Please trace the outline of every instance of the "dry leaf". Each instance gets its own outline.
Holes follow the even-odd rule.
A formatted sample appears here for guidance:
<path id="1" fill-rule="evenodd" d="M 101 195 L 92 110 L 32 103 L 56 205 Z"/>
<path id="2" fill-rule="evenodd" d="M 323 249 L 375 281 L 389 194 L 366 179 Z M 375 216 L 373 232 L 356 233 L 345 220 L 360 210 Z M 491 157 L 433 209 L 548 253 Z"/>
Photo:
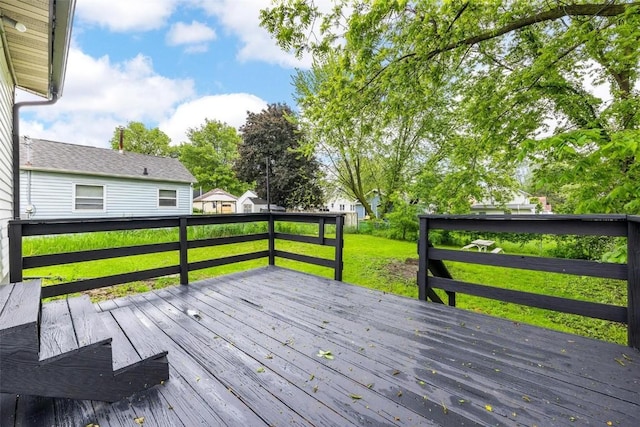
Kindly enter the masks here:
<path id="1" fill-rule="evenodd" d="M 139 418 L 135 418 L 134 420 L 137 424 L 142 425 L 144 423 L 145 419 L 145 417 L 137 417 Z"/>
<path id="2" fill-rule="evenodd" d="M 485 404 L 485 409 L 490 412 L 494 411 L 493 410 L 492 406 L 488 404 L 486 406 Z"/>

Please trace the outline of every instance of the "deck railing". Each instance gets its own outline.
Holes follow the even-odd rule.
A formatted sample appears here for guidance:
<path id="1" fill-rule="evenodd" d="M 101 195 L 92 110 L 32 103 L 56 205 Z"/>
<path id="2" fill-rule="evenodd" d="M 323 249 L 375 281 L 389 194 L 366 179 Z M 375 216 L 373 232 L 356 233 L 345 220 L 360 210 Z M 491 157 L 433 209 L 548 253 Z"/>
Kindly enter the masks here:
<path id="1" fill-rule="evenodd" d="M 640 216 L 614 215 L 567 216 L 555 215 L 426 215 L 420 217 L 419 260 L 418 282 L 420 299 L 443 303 L 442 299 L 434 292 L 434 288 L 445 290 L 449 305 L 455 306 L 456 292 L 534 307 L 619 322 L 627 325 L 628 335 L 628 345 L 640 349 Z M 428 240 L 429 230 L 530 233 L 557 235 L 604 236 L 627 237 L 627 264 L 608 263 L 604 262 L 489 253 L 435 248 Z M 447 260 L 467 263 L 623 280 L 627 281 L 627 307 L 519 291 L 455 280 L 442 262 Z"/>
<path id="2" fill-rule="evenodd" d="M 10 267 L 10 282 L 19 282 L 23 280 L 23 271 L 33 268 L 174 251 L 179 252 L 179 264 L 175 265 L 74 281 L 43 287 L 42 298 L 78 292 L 126 283 L 172 275 L 179 275 L 181 284 L 189 284 L 188 273 L 197 270 L 267 257 L 269 265 L 275 265 L 277 257 L 333 268 L 335 280 L 342 280 L 343 223 L 345 218 L 340 214 L 280 213 L 256 213 L 252 214 L 199 215 L 167 217 L 79 219 L 47 220 L 15 220 L 9 222 Z M 23 256 L 23 238 L 29 236 L 40 236 L 130 230 L 178 228 L 178 241 L 112 248 L 99 249 L 31 256 Z M 267 232 L 188 240 L 188 227 L 199 226 L 244 223 L 267 223 Z M 268 249 L 240 254 L 189 262 L 189 250 L 258 240 L 268 240 Z M 276 240 L 285 240 L 325 246 L 333 246 L 335 250 L 333 259 L 304 255 L 276 249 Z M 318 224 L 318 235 L 311 236 L 276 232 L 276 222 Z M 325 225 L 335 225 L 335 237 L 326 237 Z"/>

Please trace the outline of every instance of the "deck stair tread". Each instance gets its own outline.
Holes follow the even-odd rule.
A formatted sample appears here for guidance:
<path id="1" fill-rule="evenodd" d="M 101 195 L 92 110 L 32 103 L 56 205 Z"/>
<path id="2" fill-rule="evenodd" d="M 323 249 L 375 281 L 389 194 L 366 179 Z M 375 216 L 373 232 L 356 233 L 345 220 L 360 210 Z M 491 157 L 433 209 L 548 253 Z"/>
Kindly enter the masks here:
<path id="1" fill-rule="evenodd" d="M 117 401 L 169 379 L 167 351 L 162 350 L 148 337 L 149 331 L 130 309 L 118 309 L 114 314 L 99 312 L 86 295 L 58 300 L 42 304 L 40 281 L 0 286 L 0 367 L 3 372 L 0 383 L 0 393 L 8 393 L 89 400 Z M 120 324 L 126 324 L 128 333 L 124 333 Z"/>
<path id="2" fill-rule="evenodd" d="M 59 300 L 43 304 L 42 309 L 40 329 L 40 361 L 52 361 L 68 353 L 77 351 L 79 347 L 75 333 L 69 307 L 66 300 Z"/>
<path id="3" fill-rule="evenodd" d="M 153 339 L 148 326 L 142 324 L 143 320 L 137 317 L 130 307 L 122 307 L 110 312 L 114 318 L 122 328 L 128 331 L 127 337 L 138 354 L 141 359 L 157 358 L 166 356 L 168 352 L 159 348 L 157 341 Z"/>
<path id="4" fill-rule="evenodd" d="M 111 338 L 98 315 L 87 294 L 80 297 L 67 299 L 67 302 L 71 316 L 77 341 L 80 347 L 110 342 Z"/>
<path id="5" fill-rule="evenodd" d="M 3 335 L 18 327 L 30 324 L 37 323 L 40 306 L 41 287 L 38 281 L 25 282 L 9 285 L 0 286 L 0 334 Z"/>
<path id="6" fill-rule="evenodd" d="M 100 317 L 104 325 L 106 330 L 112 338 L 113 371 L 117 374 L 122 370 L 138 364 L 143 360 L 139 355 L 117 322 L 109 312 L 100 313 Z"/>

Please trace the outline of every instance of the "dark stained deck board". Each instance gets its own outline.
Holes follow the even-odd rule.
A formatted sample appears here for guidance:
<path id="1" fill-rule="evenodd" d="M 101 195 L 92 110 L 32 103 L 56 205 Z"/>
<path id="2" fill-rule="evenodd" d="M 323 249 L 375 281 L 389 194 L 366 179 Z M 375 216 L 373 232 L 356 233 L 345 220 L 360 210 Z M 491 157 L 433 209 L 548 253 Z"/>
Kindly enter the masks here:
<path id="1" fill-rule="evenodd" d="M 66 300 L 57 300 L 42 305 L 40 331 L 40 360 L 45 362 L 54 360 L 58 357 L 66 353 L 78 350 L 79 346 L 75 334 L 72 319 L 69 311 L 69 307 Z"/>
<path id="2" fill-rule="evenodd" d="M 14 286 L 13 284 L 8 284 L 4 285 L 0 285 L 0 314 L 1 314 Z"/>
<path id="3" fill-rule="evenodd" d="M 344 290 L 336 288 L 335 284 L 325 279 L 334 288 L 320 299 L 317 297 L 319 293 L 307 287 L 288 294 L 286 298 L 293 299 L 299 293 L 305 302 L 312 307 L 316 306 L 321 307 L 330 301 L 332 306 L 355 316 L 354 320 L 366 319 L 376 321 L 380 319 L 391 320 L 392 325 L 402 325 L 400 331 L 418 331 L 433 334 L 441 334 L 447 342 L 453 339 L 469 340 L 470 336 L 469 328 L 473 328 L 471 336 L 474 340 L 495 344 L 496 348 L 507 349 L 510 355 L 520 356 L 522 360 L 530 361 L 532 357 L 541 358 L 553 363 L 553 355 L 559 364 L 565 361 L 592 363 L 596 362 L 616 364 L 616 369 L 624 369 L 613 358 L 625 359 L 622 354 L 631 356 L 634 351 L 615 344 L 579 337 L 532 326 L 518 324 L 493 317 L 437 305 L 426 306 L 415 300 L 405 299 L 406 303 L 401 308 L 384 294 L 372 290 L 353 299 L 349 294 L 349 289 Z M 636 390 L 639 378 L 637 374 L 631 377 L 625 376 L 617 386 L 629 385 L 628 390 Z M 598 374 L 604 372 L 585 369 L 583 373 L 590 379 L 598 380 Z M 609 346 L 608 351 L 595 354 L 591 351 L 594 344 L 603 350 Z M 290 271 L 279 271 L 279 275 L 285 278 L 290 276 Z M 345 298 L 333 292 L 346 292 Z M 373 305 L 377 308 L 372 311 L 365 311 Z M 605 376 L 599 380 L 607 382 L 609 377 Z M 513 346 L 514 341 L 518 342 L 518 347 Z M 327 290 L 323 288 L 322 292 L 326 294 Z M 559 345 L 561 352 L 557 353 Z"/>
<path id="4" fill-rule="evenodd" d="M 474 404 L 481 409 L 480 414 L 486 414 L 483 406 L 490 403 L 496 412 L 505 407 L 504 416 L 516 413 L 520 422 L 526 421 L 527 406 L 522 399 L 523 394 L 535 400 L 537 387 L 534 381 L 520 380 L 518 376 L 510 378 L 503 373 L 499 374 L 501 382 L 506 382 L 510 385 L 506 387 L 492 377 L 498 376 L 494 369 L 501 364 L 492 363 L 491 367 L 485 370 L 482 382 L 474 381 L 477 376 L 478 366 L 482 361 L 473 361 L 473 368 L 451 366 L 451 352 L 445 354 L 441 363 L 438 362 L 438 348 L 431 348 L 428 357 L 400 357 L 403 345 L 410 341 L 411 337 L 400 336 L 395 348 L 385 352 L 394 356 L 386 358 L 384 353 L 364 355 L 356 350 L 349 350 L 350 343 L 337 341 L 334 337 L 344 336 L 327 330 L 326 336 L 333 345 L 345 346 L 335 354 L 343 362 L 335 366 L 354 373 L 359 370 L 359 366 L 371 366 L 371 376 L 379 375 L 381 379 L 388 377 L 387 382 L 396 382 L 395 388 L 403 391 L 403 396 L 408 397 L 412 392 L 421 397 L 426 394 L 432 399 L 446 403 L 450 410 L 450 414 L 455 411 L 454 407 L 461 399 L 465 400 L 465 405 Z M 552 403 L 550 407 L 544 409 L 548 414 L 552 414 L 556 405 L 555 416 L 567 419 L 572 416 L 579 418 L 581 413 L 579 408 L 574 407 L 567 409 Z M 321 319 L 332 318 L 326 312 L 321 318 L 315 313 L 311 313 L 299 307 L 283 307 L 282 313 L 304 313 L 302 323 L 305 319 Z M 423 375 L 412 382 L 407 382 L 407 373 L 415 370 L 416 365 L 424 365 L 425 359 L 428 365 L 422 369 Z M 319 328 L 329 329 L 329 325 L 336 323 L 336 318 L 324 326 L 318 321 L 319 325 L 311 325 L 307 334 L 312 340 L 317 337 Z M 438 385 L 437 392 L 444 388 L 445 393 L 436 393 L 428 388 L 433 381 L 429 378 L 436 374 L 439 379 L 435 381 Z M 248 324 L 249 312 L 242 311 L 235 314 Z M 301 323 L 296 325 L 296 336 L 300 338 L 305 325 Z M 553 396 L 549 396 L 549 389 L 544 389 L 542 398 L 553 402 Z M 524 383 L 521 394 L 513 394 L 518 383 Z M 370 353 L 375 352 L 376 346 L 370 348 L 360 347 Z M 476 397 L 475 401 L 470 400 L 469 395 Z M 353 335 L 349 335 L 349 340 L 357 338 Z M 492 393 L 486 393 L 484 389 L 490 389 Z M 236 302 L 232 307 L 241 307 Z M 486 418 L 483 423 L 491 423 Z M 425 385 L 418 385 L 421 380 Z M 384 360 L 387 363 L 376 363 Z M 576 394 L 570 397 L 575 400 Z"/>
<path id="5" fill-rule="evenodd" d="M 154 316 L 153 320 L 163 322 L 163 329 L 174 340 L 202 363 L 211 363 L 215 377 L 265 420 L 268 425 L 279 424 L 278 420 L 288 425 L 309 425 L 310 423 L 296 411 L 316 413 L 328 425 L 347 425 L 346 420 L 332 416 L 333 414 L 313 399 L 296 396 L 296 408 L 289 407 L 282 399 L 283 394 L 292 395 L 297 393 L 293 386 L 271 371 L 257 372 L 262 364 L 240 350 L 234 345 L 230 345 L 222 340 L 211 340 L 210 333 L 198 334 L 199 321 L 184 316 L 160 303 L 161 310 L 154 306 L 159 303 L 155 300 L 153 304 L 142 304 L 138 307 L 147 315 Z M 184 323 L 198 322 L 186 327 Z M 256 384 L 252 387 L 247 385 Z"/>
<path id="6" fill-rule="evenodd" d="M 39 281 L 31 281 L 16 284 L 3 286 L 3 296 L 9 291 L 11 291 L 6 299 L 0 312 L 0 331 L 7 331 L 13 328 L 37 322 L 39 310 L 40 292 L 41 287 Z"/>
<path id="7" fill-rule="evenodd" d="M 85 295 L 67 299 L 70 314 L 77 341 L 79 347 L 109 342 L 111 339 L 104 326 L 100 320 L 97 313 L 88 296 Z"/>
<path id="8" fill-rule="evenodd" d="M 382 378 L 382 372 L 375 372 L 363 368 L 360 364 L 363 360 L 353 362 L 347 355 L 334 351 L 335 361 L 327 361 L 316 356 L 319 349 L 327 348 L 325 340 L 310 343 L 299 329 L 293 334 L 280 334 L 273 332 L 283 327 L 281 323 L 274 323 L 265 317 L 249 320 L 250 313 L 236 312 L 232 315 L 222 304 L 218 304 L 222 310 L 216 314 L 213 307 L 205 307 L 209 296 L 194 290 L 169 290 L 190 306 L 200 307 L 205 318 L 216 319 L 215 329 L 219 332 L 224 331 L 224 337 L 240 349 L 255 352 L 255 346 L 260 346 L 264 366 L 284 376 L 303 391 L 309 393 L 337 411 L 348 409 L 354 420 L 360 419 L 372 410 L 387 416 L 387 421 L 400 425 L 419 425 L 427 422 L 421 419 L 420 413 L 432 412 L 436 421 L 441 413 L 443 422 L 458 424 L 466 420 L 466 425 L 474 425 L 466 418 L 461 418 L 452 410 L 445 416 L 440 402 L 424 399 L 424 390 L 420 390 L 420 394 L 412 393 L 404 387 Z M 479 415 L 471 418 L 478 422 L 491 422 L 489 414 L 483 410 Z M 364 405 L 364 412 L 360 415 L 351 407 L 357 405 Z M 350 398 L 351 394 L 362 396 L 358 401 Z M 226 329 L 222 328 L 221 322 L 226 323 Z M 270 335 L 280 335 L 277 339 Z M 450 396 L 441 395 L 448 400 Z M 264 357 L 271 354 L 272 358 Z"/>
<path id="9" fill-rule="evenodd" d="M 577 385 L 612 394 L 619 398 L 630 400 L 637 400 L 637 390 L 640 379 L 636 370 L 634 375 L 630 368 L 621 366 L 614 358 L 626 361 L 620 352 L 621 346 L 609 345 L 615 350 L 605 362 L 611 367 L 605 375 L 610 375 L 613 370 L 620 378 L 619 384 L 611 385 L 606 377 L 596 380 L 592 376 L 592 370 L 589 365 L 588 354 L 592 353 L 592 346 L 584 353 L 568 356 L 566 351 L 558 347 L 558 341 L 554 341 L 552 349 L 542 353 L 543 357 L 539 358 L 534 356 L 535 352 L 529 352 L 528 358 L 524 355 L 514 358 L 508 348 L 500 347 L 493 350 L 495 354 L 489 359 L 490 362 L 504 360 L 506 368 L 511 368 L 515 366 L 536 375 L 541 371 L 539 364 L 544 364 L 543 375 L 548 376 L 561 382 L 574 381 L 577 372 L 583 377 L 582 381 L 577 381 Z M 467 331 L 467 337 L 457 338 L 450 336 L 450 330 L 440 328 L 444 333 L 438 348 L 452 346 L 444 354 L 455 354 L 456 349 L 472 354 L 476 353 L 478 329 L 472 329 L 470 334 L 467 326 L 463 327 L 456 325 L 457 330 Z M 419 329 L 420 323 L 414 324 L 412 319 L 400 318 L 394 319 L 392 313 L 386 313 L 382 318 L 394 325 L 405 323 L 405 327 L 393 330 L 386 345 L 397 346 L 393 341 L 394 337 L 400 337 L 409 343 L 413 338 L 419 343 L 422 333 Z M 349 324 L 367 324 L 372 321 L 376 329 L 384 326 L 379 319 L 368 319 L 366 311 L 355 309 L 350 312 L 341 312 L 341 317 L 350 319 Z M 575 364 L 581 360 L 583 355 L 585 364 L 582 372 L 571 369 L 571 381 L 564 377 L 564 363 L 570 361 Z M 580 341 L 587 344 L 607 347 L 607 343 L 576 337 L 570 336 L 572 341 Z M 280 297 L 277 301 L 287 301 L 291 302 L 297 298 L 291 292 L 286 299 Z M 309 312 L 305 319 L 315 319 L 313 309 L 305 308 Z M 637 352 L 624 348 L 627 354 L 632 355 Z M 567 335 L 558 333 L 556 337 L 566 339 Z M 310 300 L 313 295 L 305 295 L 304 302 Z M 527 369 L 535 359 L 534 369 Z M 429 340 L 433 338 L 435 331 L 430 331 Z M 489 338 L 479 340 L 490 344 Z M 545 384 L 546 378 L 536 380 Z M 539 333 L 540 328 L 529 328 Z M 600 402 L 601 398 L 596 396 L 596 403 Z M 471 339 L 472 345 L 465 344 Z M 501 370 L 502 375 L 506 374 L 506 370 Z M 488 318 L 492 321 L 501 319 Z M 429 357 L 433 357 L 432 350 Z M 508 346 L 509 342 L 502 343 Z M 333 324 L 326 325 L 331 328 Z M 296 311 L 301 311 L 299 306 Z M 627 386 L 622 388 L 620 384 Z M 554 354 L 558 356 L 553 358 Z"/>
<path id="10" fill-rule="evenodd" d="M 15 427 L 30 427 L 55 426 L 55 413 L 53 400 L 50 398 L 34 396 L 21 396 L 17 401 L 15 421 Z"/>
<path id="11" fill-rule="evenodd" d="M 197 361 L 190 357 L 179 357 L 175 358 L 168 356 L 171 364 L 169 381 L 158 388 L 163 395 L 176 412 L 182 414 L 181 419 L 186 420 L 185 425 L 216 425 L 220 424 L 233 425 L 237 423 L 244 425 L 255 425 L 266 424 L 261 420 L 243 403 L 235 398 L 231 392 Z M 179 354 L 185 350 L 172 340 L 163 340 L 163 346 L 172 354 Z M 159 336 L 163 333 L 154 328 L 154 334 Z M 157 324 L 163 327 L 168 326 L 163 322 Z M 129 300 L 120 300 L 121 303 Z"/>
<path id="12" fill-rule="evenodd" d="M 315 356 L 318 349 L 314 349 L 313 355 L 297 354 L 296 346 L 262 336 L 259 331 L 249 329 L 243 324 L 234 324 L 233 319 L 225 315 L 212 316 L 206 306 L 197 300 L 187 296 L 182 304 L 174 298 L 168 298 L 180 312 L 180 307 L 198 307 L 203 315 L 201 324 L 211 332 L 212 327 L 218 333 L 222 333 L 220 340 L 225 341 L 244 352 L 253 354 L 265 372 L 273 372 L 283 377 L 297 388 L 296 402 L 304 395 L 308 395 L 322 404 L 325 410 L 337 413 L 354 424 L 368 418 L 375 423 L 390 423 L 406 425 L 408 420 L 395 419 L 397 415 L 385 401 L 367 386 L 368 382 L 352 380 L 319 363 L 320 359 Z M 322 420 L 321 424 L 344 425 L 348 421 L 338 419 L 336 420 Z M 420 425 L 419 417 L 413 416 L 413 425 Z M 349 394 L 360 395 L 361 399 L 352 399 Z M 297 404 L 289 403 L 297 408 Z"/>
<path id="13" fill-rule="evenodd" d="M 54 420 L 54 425 L 65 417 L 82 422 L 116 427 L 135 425 L 134 417 L 145 416 L 145 425 L 433 425 L 552 425 L 640 425 L 640 353 L 630 348 L 515 323 L 449 307 L 394 296 L 280 268 L 268 267 L 98 304 L 101 310 L 126 310 L 125 333 L 136 335 L 142 330 L 161 348 L 169 351 L 170 380 L 116 404 L 18 397 L 16 419 Z M 15 396 L 1 395 L 1 409 L 15 407 Z M 334 361 L 316 357 L 319 348 L 333 351 Z M 199 319 L 186 313 L 190 309 L 200 314 Z M 348 393 L 361 395 L 361 399 L 349 399 Z M 11 417 L 0 413 L 1 424 Z"/>
<path id="14" fill-rule="evenodd" d="M 162 355 L 166 355 L 167 351 L 162 348 L 161 341 L 152 336 L 150 329 L 147 325 L 143 325 L 129 307 L 115 309 L 110 312 L 133 346 L 138 353 L 141 359 L 153 358 Z"/>
<path id="15" fill-rule="evenodd" d="M 112 340 L 111 346 L 112 350 L 112 363 L 114 374 L 118 374 L 123 369 L 137 365 L 142 360 L 140 356 L 126 336 L 110 312 L 106 312 L 99 315 L 106 333 L 107 332 Z"/>
<path id="16" fill-rule="evenodd" d="M 16 410 L 17 396 L 14 394 L 0 393 L 0 426 L 14 426 L 15 420 Z"/>

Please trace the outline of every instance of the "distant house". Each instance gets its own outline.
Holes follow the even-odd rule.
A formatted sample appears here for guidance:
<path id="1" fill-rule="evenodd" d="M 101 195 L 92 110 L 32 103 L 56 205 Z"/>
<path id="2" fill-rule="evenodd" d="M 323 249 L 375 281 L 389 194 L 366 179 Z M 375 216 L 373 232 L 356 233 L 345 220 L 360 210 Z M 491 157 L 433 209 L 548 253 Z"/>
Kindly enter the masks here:
<path id="1" fill-rule="evenodd" d="M 381 198 L 380 194 L 377 190 L 373 190 L 367 193 L 367 200 L 371 207 L 372 213 L 378 218 L 378 212 L 381 202 Z M 363 205 L 357 201 L 355 209 L 359 220 L 368 219 L 367 214 Z"/>
<path id="2" fill-rule="evenodd" d="M 484 214 L 488 215 L 495 214 L 503 214 L 508 213 L 516 215 L 521 214 L 535 214 L 540 213 L 547 214 L 551 213 L 551 207 L 547 202 L 545 197 L 535 197 L 521 190 L 515 190 L 512 194 L 509 200 L 505 203 L 500 203 L 493 198 L 489 198 L 485 200 L 477 201 L 472 202 L 471 209 L 472 213 Z"/>
<path id="3" fill-rule="evenodd" d="M 200 210 L 206 214 L 213 214 L 236 213 L 237 211 L 236 206 L 238 198 L 223 190 L 216 188 L 205 193 L 193 199 L 193 207 Z"/>
<path id="4" fill-rule="evenodd" d="M 21 138 L 20 149 L 20 184 L 21 218 L 45 219 L 52 218 L 117 217 L 192 214 L 192 184 L 196 180 L 177 159 L 152 156 L 140 154 L 31 138 Z"/>
<path id="5" fill-rule="evenodd" d="M 255 213 L 264 212 L 268 211 L 268 205 L 267 201 L 257 196 L 257 194 L 251 190 L 247 190 L 244 194 L 239 197 L 237 201 L 237 208 L 239 213 Z M 285 208 L 277 205 L 271 204 L 271 211 L 285 211 Z"/>
<path id="6" fill-rule="evenodd" d="M 325 205 L 325 210 L 331 212 L 355 212 L 356 210 L 357 200 L 349 198 L 341 194 L 337 194 L 330 197 Z"/>

